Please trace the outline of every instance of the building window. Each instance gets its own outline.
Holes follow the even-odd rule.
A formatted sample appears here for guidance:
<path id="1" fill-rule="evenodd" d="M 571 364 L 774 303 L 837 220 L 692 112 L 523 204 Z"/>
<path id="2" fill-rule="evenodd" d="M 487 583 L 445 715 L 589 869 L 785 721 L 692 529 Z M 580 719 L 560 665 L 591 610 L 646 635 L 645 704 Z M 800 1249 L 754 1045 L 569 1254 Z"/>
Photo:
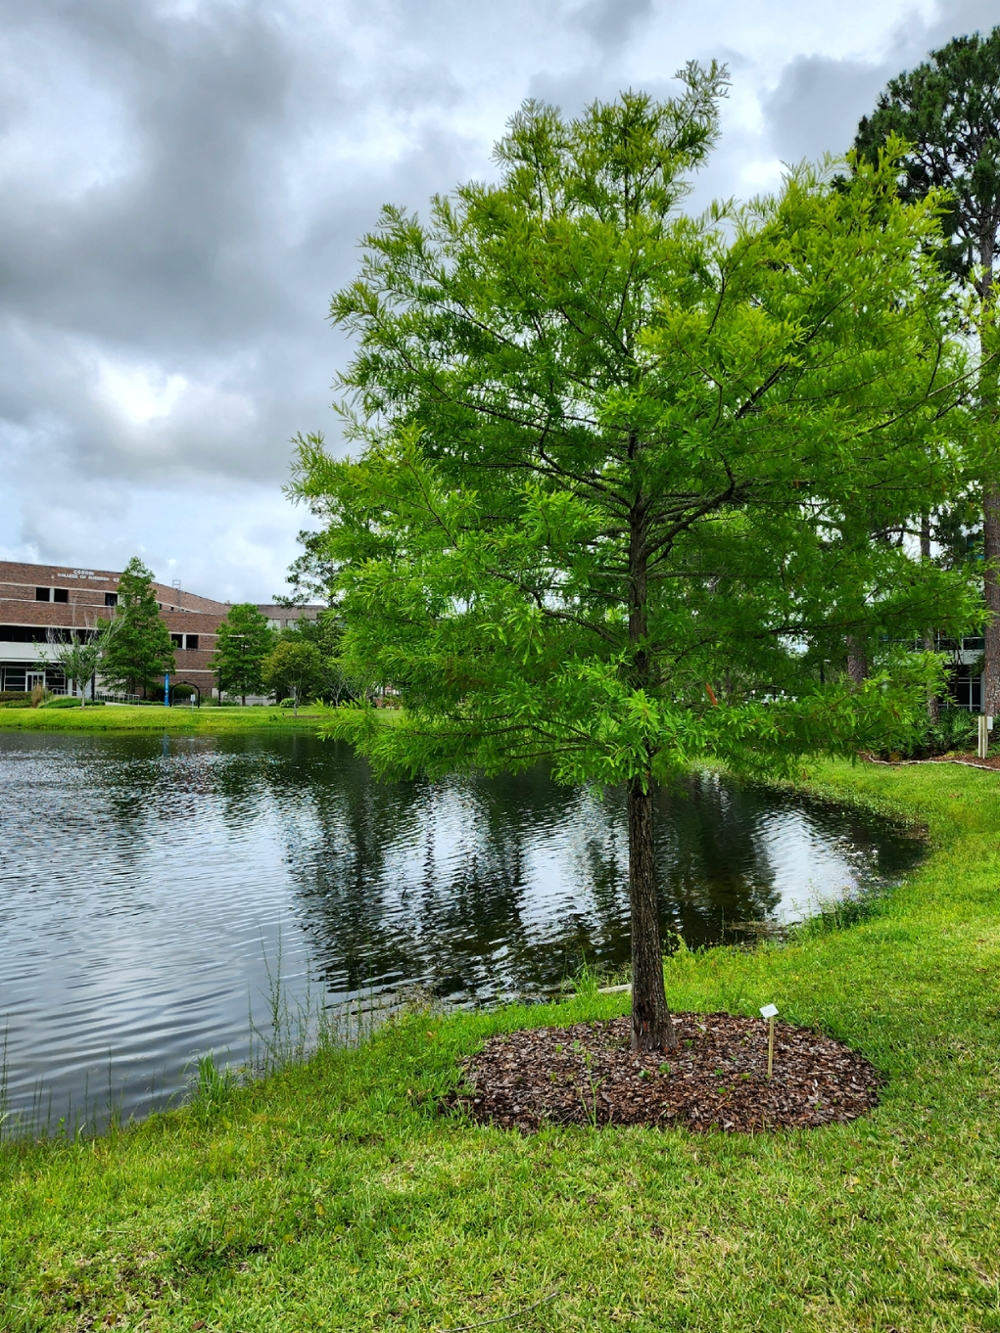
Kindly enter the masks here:
<path id="1" fill-rule="evenodd" d="M 178 633 L 171 633 L 170 637 L 173 646 L 179 649 L 183 648 L 183 635 Z"/>
<path id="2" fill-rule="evenodd" d="M 186 637 L 186 648 L 189 650 L 197 650 L 199 646 L 199 636 L 196 634 L 188 634 Z"/>
<path id="3" fill-rule="evenodd" d="M 952 675 L 949 684 L 949 690 L 954 706 L 977 713 L 982 711 L 982 675 L 971 675 L 971 669 L 968 665 L 959 664 Z"/>
<path id="4" fill-rule="evenodd" d="M 68 603 L 68 589 L 54 588 L 52 600 L 58 603 Z"/>
<path id="5" fill-rule="evenodd" d="M 111 592 L 105 592 L 105 607 L 116 607 L 118 603 L 118 597 L 117 593 Z"/>
<path id="6" fill-rule="evenodd" d="M 35 598 L 36 601 L 43 601 L 47 602 L 51 600 L 50 594 L 51 590 L 47 588 L 36 587 Z"/>

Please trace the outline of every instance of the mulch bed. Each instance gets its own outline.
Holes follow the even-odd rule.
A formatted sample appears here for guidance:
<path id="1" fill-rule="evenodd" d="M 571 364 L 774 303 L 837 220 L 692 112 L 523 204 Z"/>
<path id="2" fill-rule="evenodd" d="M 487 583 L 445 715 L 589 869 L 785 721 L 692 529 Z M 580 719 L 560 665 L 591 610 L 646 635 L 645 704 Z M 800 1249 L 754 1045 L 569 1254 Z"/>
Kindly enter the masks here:
<path id="1" fill-rule="evenodd" d="M 880 1081 L 873 1067 L 860 1055 L 834 1040 L 799 1027 L 777 1022 L 773 1079 L 767 1080 L 767 1022 L 723 1013 L 682 1013 L 672 1015 L 681 1041 L 678 1049 L 665 1054 L 634 1053 L 629 1049 L 630 1019 L 520 1030 L 491 1037 L 482 1050 L 462 1062 L 467 1086 L 448 1099 L 478 1122 L 531 1133 L 546 1124 L 682 1126 L 692 1130 L 742 1132 L 818 1126 L 851 1121 L 876 1106 Z"/>
<path id="2" fill-rule="evenodd" d="M 858 754 L 865 761 L 880 765 L 897 767 L 930 764 L 953 764 L 991 770 L 1000 769 L 1000 755 L 992 754 L 985 759 L 979 759 L 975 753 L 961 754 L 954 753 L 927 757 L 920 759 L 903 759 L 899 757 L 894 758 L 863 751 Z"/>

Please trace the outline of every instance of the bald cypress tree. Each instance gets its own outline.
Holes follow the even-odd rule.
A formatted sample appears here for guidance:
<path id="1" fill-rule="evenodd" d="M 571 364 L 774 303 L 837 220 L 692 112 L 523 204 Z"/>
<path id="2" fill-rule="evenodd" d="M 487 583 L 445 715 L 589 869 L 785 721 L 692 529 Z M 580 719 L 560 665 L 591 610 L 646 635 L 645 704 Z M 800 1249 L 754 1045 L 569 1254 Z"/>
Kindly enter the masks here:
<path id="1" fill-rule="evenodd" d="M 657 790 L 699 757 L 718 757 L 740 772 L 786 771 L 796 755 L 880 744 L 924 707 L 929 681 L 915 678 L 914 657 L 891 646 L 931 624 L 961 627 L 968 607 L 961 580 L 870 534 L 897 528 L 954 485 L 954 451 L 947 417 L 964 391 L 964 356 L 948 285 L 927 251 L 939 242 L 935 197 L 907 205 L 896 196 L 892 159 L 843 181 L 803 169 L 791 174 L 777 196 L 691 218 L 681 207 L 690 177 L 715 142 L 724 72 L 689 67 L 681 96 L 663 103 L 633 92 L 570 121 L 554 108 L 527 103 L 496 150 L 497 182 L 472 182 L 433 202 L 428 221 L 391 207 L 365 241 L 360 277 L 333 299 L 333 318 L 357 336 L 356 356 L 340 380 L 354 458 L 331 458 L 318 436 L 301 441 L 294 490 L 324 524 L 316 549 L 330 572 L 344 670 L 396 689 L 406 709 L 390 726 L 364 702 L 330 712 L 327 732 L 353 740 L 383 773 L 519 770 L 546 759 L 558 781 L 621 784 L 627 798 L 632 945 L 632 1044 L 638 1050 L 668 1049 L 677 1042 L 664 992 L 653 832 Z M 823 667 L 850 636 L 875 655 L 871 680 L 831 679 Z"/>

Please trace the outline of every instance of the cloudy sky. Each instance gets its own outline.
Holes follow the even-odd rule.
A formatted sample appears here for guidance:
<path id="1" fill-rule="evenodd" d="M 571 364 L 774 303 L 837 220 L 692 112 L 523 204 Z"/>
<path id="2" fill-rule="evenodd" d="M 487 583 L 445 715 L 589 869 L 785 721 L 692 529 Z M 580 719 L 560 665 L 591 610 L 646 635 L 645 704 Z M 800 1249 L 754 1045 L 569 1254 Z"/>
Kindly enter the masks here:
<path id="1" fill-rule="evenodd" d="M 1000 14 L 983 0 L 409 0 L 0 0 L 0 558 L 116 568 L 139 552 L 160 578 L 222 598 L 262 600 L 281 590 L 305 517 L 282 497 L 293 433 L 320 429 L 337 441 L 329 384 L 351 349 L 326 319 L 329 297 L 356 269 L 357 239 L 386 200 L 420 209 L 430 194 L 490 173 L 490 147 L 522 99 L 541 96 L 570 112 L 628 86 L 666 94 L 674 71 L 688 59 L 727 61 L 733 81 L 720 149 L 699 182 L 697 198 L 751 194 L 778 182 L 782 163 L 844 150 L 886 80 L 956 34 L 989 29 Z"/>

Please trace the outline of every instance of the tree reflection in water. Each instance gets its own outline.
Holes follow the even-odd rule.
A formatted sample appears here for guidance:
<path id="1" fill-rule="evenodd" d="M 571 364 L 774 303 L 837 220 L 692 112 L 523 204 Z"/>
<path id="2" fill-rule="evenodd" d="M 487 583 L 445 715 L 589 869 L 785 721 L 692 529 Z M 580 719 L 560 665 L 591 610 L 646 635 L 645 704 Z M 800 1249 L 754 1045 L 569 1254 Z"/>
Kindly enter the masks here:
<path id="1" fill-rule="evenodd" d="M 382 784 L 350 750 L 303 734 L 193 737 L 34 735 L 0 735 L 4 856 L 0 868 L 0 1024 L 5 1030 L 11 1107 L 30 1107 L 38 1084 L 52 1094 L 57 1116 L 107 1082 L 110 1051 L 124 1114 L 141 1113 L 177 1094 L 193 1055 L 212 1048 L 237 1065 L 248 1056 L 248 1002 L 259 1019 L 280 939 L 284 980 L 293 1006 L 311 977 L 331 1005 L 353 993 L 422 984 L 444 998 L 467 1003 L 547 990 L 586 960 L 600 967 L 622 966 L 629 957 L 623 794 L 560 788 L 540 769 L 511 778 Z M 879 820 L 699 775 L 661 798 L 657 848 L 663 930 L 680 933 L 690 946 L 742 938 L 734 922 L 794 919 L 821 897 L 898 874 L 917 859 L 920 845 Z"/>

